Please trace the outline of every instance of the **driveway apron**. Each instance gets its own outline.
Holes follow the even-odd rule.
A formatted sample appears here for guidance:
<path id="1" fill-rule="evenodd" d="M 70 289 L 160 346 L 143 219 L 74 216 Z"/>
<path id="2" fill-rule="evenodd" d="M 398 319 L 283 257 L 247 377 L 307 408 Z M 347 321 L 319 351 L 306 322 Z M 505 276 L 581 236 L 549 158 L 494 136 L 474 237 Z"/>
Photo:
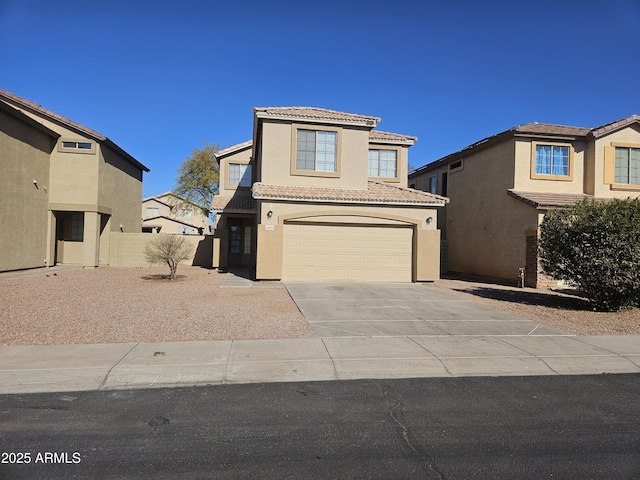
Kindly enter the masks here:
<path id="1" fill-rule="evenodd" d="M 391 337 L 414 336 L 534 336 L 567 335 L 565 332 L 454 295 L 427 284 L 399 283 L 332 283 L 288 282 L 284 285 L 318 337 Z"/>

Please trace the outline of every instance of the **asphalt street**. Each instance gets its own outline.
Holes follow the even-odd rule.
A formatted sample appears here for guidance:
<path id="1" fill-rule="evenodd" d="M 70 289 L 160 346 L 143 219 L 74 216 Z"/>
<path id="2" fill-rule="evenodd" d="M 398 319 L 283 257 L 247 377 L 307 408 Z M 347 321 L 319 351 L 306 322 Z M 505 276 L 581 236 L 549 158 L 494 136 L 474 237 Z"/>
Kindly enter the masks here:
<path id="1" fill-rule="evenodd" d="M 4 395 L 0 397 L 0 479 L 55 479 L 59 478 L 134 479 L 258 478 L 267 479 L 345 478 L 364 479 L 545 479 L 640 479 L 640 375 L 444 378 L 253 384 L 185 388 Z"/>

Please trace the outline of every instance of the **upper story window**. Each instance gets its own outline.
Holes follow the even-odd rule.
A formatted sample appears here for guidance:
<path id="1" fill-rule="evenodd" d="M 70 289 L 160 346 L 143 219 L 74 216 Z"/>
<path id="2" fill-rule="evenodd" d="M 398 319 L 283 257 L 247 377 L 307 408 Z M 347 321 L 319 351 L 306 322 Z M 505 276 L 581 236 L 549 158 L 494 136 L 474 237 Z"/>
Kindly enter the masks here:
<path id="1" fill-rule="evenodd" d="M 572 181 L 573 177 L 573 148 L 570 144 L 554 143 L 545 142 L 544 143 L 532 142 L 531 175 L 532 179 Z"/>
<path id="2" fill-rule="evenodd" d="M 298 129 L 297 134 L 296 159 L 296 169 L 321 172 L 337 172 L 337 132 L 333 131 L 320 131 Z"/>
<path id="3" fill-rule="evenodd" d="M 62 144 L 63 148 L 77 149 L 84 150 L 91 150 L 92 148 L 92 143 L 90 142 L 75 142 L 63 141 Z"/>
<path id="4" fill-rule="evenodd" d="M 437 192 L 437 177 L 435 176 L 431 177 L 429 179 L 428 189 L 429 193 L 436 194 Z"/>
<path id="5" fill-rule="evenodd" d="M 615 183 L 619 184 L 640 185 L 640 148 L 624 147 L 615 146 Z"/>
<path id="6" fill-rule="evenodd" d="M 93 142 L 81 140 L 62 140 L 58 145 L 58 151 L 71 153 L 94 154 L 95 152 L 95 143 Z"/>
<path id="7" fill-rule="evenodd" d="M 251 165 L 243 164 L 230 163 L 228 167 L 228 173 L 229 171 L 228 180 L 228 186 L 233 187 L 251 187 L 252 177 L 252 172 Z"/>
<path id="8" fill-rule="evenodd" d="M 146 218 L 149 218 L 154 217 L 159 215 L 159 208 L 155 207 L 147 207 L 146 210 Z"/>
<path id="9" fill-rule="evenodd" d="M 181 210 L 181 214 L 180 214 L 182 218 L 192 218 L 192 211 L 189 209 L 186 208 Z"/>
<path id="10" fill-rule="evenodd" d="M 543 145 L 536 145 L 535 173 L 539 175 L 544 175 L 569 176 L 569 146 Z"/>
<path id="11" fill-rule="evenodd" d="M 368 163 L 368 174 L 370 177 L 374 177 L 397 178 L 397 150 L 386 150 L 372 149 L 369 150 Z"/>

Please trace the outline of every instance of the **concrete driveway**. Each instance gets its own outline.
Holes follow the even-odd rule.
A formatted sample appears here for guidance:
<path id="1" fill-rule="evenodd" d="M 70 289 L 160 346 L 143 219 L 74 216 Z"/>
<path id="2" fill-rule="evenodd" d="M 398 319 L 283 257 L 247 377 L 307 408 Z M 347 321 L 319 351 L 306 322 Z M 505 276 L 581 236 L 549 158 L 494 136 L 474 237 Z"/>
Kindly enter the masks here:
<path id="1" fill-rule="evenodd" d="M 563 331 L 510 314 L 472 301 L 466 300 L 426 284 L 392 283 L 323 283 L 289 282 L 284 285 L 318 337 L 377 336 L 439 336 L 443 335 L 484 336 L 533 336 L 566 335 Z"/>

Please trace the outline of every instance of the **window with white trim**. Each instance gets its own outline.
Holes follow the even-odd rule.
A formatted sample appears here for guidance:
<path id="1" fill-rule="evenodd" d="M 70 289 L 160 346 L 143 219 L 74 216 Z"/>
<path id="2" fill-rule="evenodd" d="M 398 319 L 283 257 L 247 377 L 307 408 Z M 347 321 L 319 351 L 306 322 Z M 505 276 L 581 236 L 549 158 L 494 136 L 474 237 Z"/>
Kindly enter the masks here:
<path id="1" fill-rule="evenodd" d="M 146 210 L 146 218 L 149 218 L 154 217 L 159 215 L 159 208 L 155 207 L 147 207 Z"/>
<path id="2" fill-rule="evenodd" d="M 329 131 L 321 131 L 298 129 L 297 132 L 296 165 L 296 170 L 303 170 L 323 172 L 337 172 L 337 132 Z"/>
<path id="3" fill-rule="evenodd" d="M 92 149 L 92 143 L 90 142 L 83 142 L 67 141 L 63 141 L 62 143 L 62 147 L 66 149 L 90 150 Z"/>
<path id="4" fill-rule="evenodd" d="M 232 187 L 236 186 L 241 187 L 251 187 L 251 177 L 252 173 L 251 169 L 251 165 L 230 163 L 229 168 L 228 185 Z"/>
<path id="5" fill-rule="evenodd" d="M 536 144 L 535 159 L 535 175 L 565 176 L 569 176 L 570 172 L 570 147 L 566 146 L 554 145 Z"/>
<path id="6" fill-rule="evenodd" d="M 624 147 L 619 147 L 615 146 L 615 183 L 619 184 L 640 185 L 640 148 Z"/>
<path id="7" fill-rule="evenodd" d="M 395 150 L 370 149 L 368 159 L 368 174 L 370 177 L 374 177 L 397 178 L 397 151 Z"/>

